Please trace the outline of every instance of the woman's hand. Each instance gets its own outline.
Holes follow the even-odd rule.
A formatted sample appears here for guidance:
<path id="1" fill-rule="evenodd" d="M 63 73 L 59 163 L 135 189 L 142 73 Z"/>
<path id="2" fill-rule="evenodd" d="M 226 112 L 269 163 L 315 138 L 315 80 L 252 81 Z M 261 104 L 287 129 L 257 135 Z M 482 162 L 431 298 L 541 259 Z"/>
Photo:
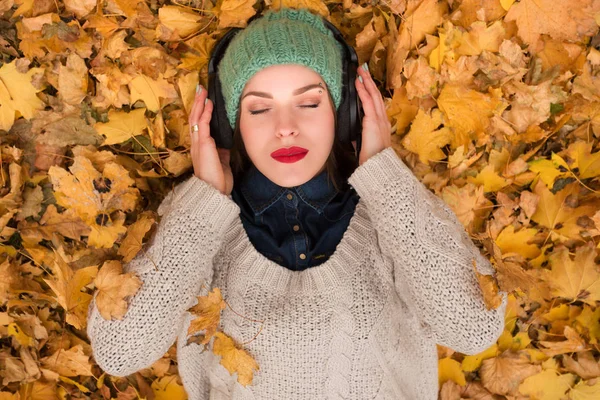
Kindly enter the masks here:
<path id="1" fill-rule="evenodd" d="M 198 84 L 193 106 L 188 119 L 190 129 L 191 141 L 191 155 L 195 176 L 210 184 L 222 193 L 226 195 L 230 195 L 233 188 L 233 176 L 230 165 L 230 150 L 216 147 L 216 143 L 210 134 L 210 123 L 213 107 L 213 102 L 207 99 L 208 91 Z"/>
<path id="2" fill-rule="evenodd" d="M 369 72 L 361 66 L 358 69 L 358 75 L 355 84 L 364 112 L 364 116 L 362 120 L 362 137 L 361 150 L 359 156 L 359 165 L 361 165 L 371 157 L 388 147 L 391 147 L 391 124 L 387 116 L 384 101 Z M 364 81 L 360 82 L 359 77 Z M 367 68 L 366 63 L 363 65 Z"/>

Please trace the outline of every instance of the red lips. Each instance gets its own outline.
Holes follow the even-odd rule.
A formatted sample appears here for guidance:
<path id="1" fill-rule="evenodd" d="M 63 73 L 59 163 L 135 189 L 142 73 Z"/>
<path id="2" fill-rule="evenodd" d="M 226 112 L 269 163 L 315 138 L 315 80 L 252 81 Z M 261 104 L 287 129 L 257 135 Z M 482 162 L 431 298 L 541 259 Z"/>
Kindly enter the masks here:
<path id="1" fill-rule="evenodd" d="M 272 157 L 278 157 L 291 156 L 293 155 L 307 153 L 308 151 L 309 150 L 300 147 L 294 146 L 293 146 L 289 148 L 283 148 L 279 149 L 271 154 Z"/>

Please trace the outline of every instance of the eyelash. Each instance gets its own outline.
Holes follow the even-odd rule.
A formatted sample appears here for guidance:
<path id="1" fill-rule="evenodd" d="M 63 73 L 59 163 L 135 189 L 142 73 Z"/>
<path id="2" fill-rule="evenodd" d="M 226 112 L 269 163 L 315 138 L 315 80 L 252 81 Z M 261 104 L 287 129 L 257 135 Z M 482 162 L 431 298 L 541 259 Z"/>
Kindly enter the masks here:
<path id="1" fill-rule="evenodd" d="M 262 109 L 264 110 L 250 111 L 251 116 L 252 115 L 256 115 L 261 114 L 269 110 L 267 109 Z M 320 103 L 315 104 L 303 106 L 299 106 L 302 108 L 318 108 L 318 107 Z"/>

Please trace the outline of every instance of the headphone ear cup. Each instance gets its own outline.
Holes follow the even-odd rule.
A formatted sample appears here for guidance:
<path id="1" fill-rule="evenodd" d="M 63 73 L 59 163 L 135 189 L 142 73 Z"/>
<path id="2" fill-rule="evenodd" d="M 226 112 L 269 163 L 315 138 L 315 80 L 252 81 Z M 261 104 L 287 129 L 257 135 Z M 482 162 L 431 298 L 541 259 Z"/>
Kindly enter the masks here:
<path id="1" fill-rule="evenodd" d="M 210 126 L 211 136 L 215 139 L 215 143 L 218 148 L 232 149 L 233 145 L 233 131 L 228 120 L 226 110 L 224 98 L 222 97 L 221 83 L 218 75 L 214 74 L 209 80 L 213 85 L 209 85 L 209 97 L 212 102 L 213 100 L 213 109 L 211 117 Z"/>

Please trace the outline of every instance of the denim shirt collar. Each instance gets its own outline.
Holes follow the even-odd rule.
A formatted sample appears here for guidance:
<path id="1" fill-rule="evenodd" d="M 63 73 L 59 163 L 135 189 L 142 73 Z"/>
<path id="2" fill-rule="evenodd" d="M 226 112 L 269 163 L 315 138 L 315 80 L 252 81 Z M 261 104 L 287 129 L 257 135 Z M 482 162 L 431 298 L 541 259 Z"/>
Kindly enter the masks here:
<path id="1" fill-rule="evenodd" d="M 241 193 L 248 203 L 257 217 L 278 201 L 281 196 L 289 191 L 294 191 L 303 202 L 314 209 L 321 215 L 324 209 L 331 200 L 335 197 L 338 192 L 331 181 L 328 177 L 327 170 L 324 170 L 319 174 L 304 184 L 290 188 L 282 187 L 274 183 L 263 174 L 253 165 L 249 169 L 245 174 L 243 180 L 240 184 Z"/>

